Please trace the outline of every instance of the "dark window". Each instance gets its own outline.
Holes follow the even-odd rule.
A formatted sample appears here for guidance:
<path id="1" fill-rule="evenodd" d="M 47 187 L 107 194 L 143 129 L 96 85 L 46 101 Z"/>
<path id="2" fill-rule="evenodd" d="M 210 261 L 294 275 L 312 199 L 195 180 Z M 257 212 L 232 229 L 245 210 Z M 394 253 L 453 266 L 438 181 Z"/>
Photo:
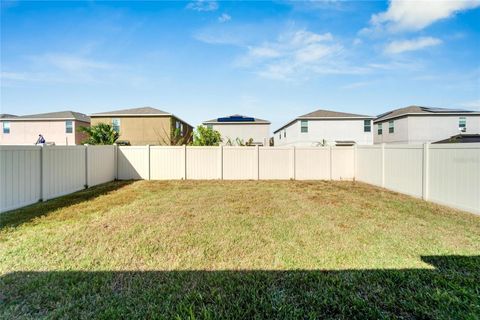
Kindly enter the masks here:
<path id="1" fill-rule="evenodd" d="M 10 122 L 8 121 L 3 121 L 3 134 L 9 134 L 10 132 Z"/>
<path id="2" fill-rule="evenodd" d="M 371 120 L 364 120 L 364 132 L 371 132 Z"/>
<path id="3" fill-rule="evenodd" d="M 466 132 L 466 118 L 464 117 L 460 117 L 459 120 L 459 130 L 462 132 Z"/>
<path id="4" fill-rule="evenodd" d="M 378 123 L 380 124 L 377 124 L 377 131 L 378 135 L 382 135 L 383 133 L 382 123 Z"/>
<path id="5" fill-rule="evenodd" d="M 306 120 L 301 120 L 301 132 L 303 133 L 307 133 L 308 131 L 308 121 Z"/>
<path id="6" fill-rule="evenodd" d="M 392 120 L 390 121 L 389 122 L 389 133 L 394 133 L 394 121 Z"/>
<path id="7" fill-rule="evenodd" d="M 120 119 L 112 119 L 112 127 L 115 132 L 119 133 L 120 131 Z"/>
<path id="8" fill-rule="evenodd" d="M 69 120 L 68 120 L 65 122 L 66 126 L 66 133 L 73 133 L 73 122 Z"/>

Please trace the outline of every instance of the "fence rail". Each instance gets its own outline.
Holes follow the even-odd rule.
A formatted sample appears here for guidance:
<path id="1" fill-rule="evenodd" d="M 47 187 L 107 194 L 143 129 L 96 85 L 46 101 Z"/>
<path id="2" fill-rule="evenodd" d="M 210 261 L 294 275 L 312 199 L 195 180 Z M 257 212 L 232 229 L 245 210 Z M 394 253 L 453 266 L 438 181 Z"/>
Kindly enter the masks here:
<path id="1" fill-rule="evenodd" d="M 46 200 L 80 190 L 84 188 L 117 179 L 124 180 L 135 179 L 158 180 L 184 179 L 267 180 L 277 179 L 282 180 L 357 180 L 399 192 L 479 214 L 480 210 L 480 143 L 464 145 L 385 145 L 341 147 L 222 147 L 150 146 L 52 146 L 47 147 L 25 146 L 0 146 L 0 212 L 18 208 L 42 200 Z"/>

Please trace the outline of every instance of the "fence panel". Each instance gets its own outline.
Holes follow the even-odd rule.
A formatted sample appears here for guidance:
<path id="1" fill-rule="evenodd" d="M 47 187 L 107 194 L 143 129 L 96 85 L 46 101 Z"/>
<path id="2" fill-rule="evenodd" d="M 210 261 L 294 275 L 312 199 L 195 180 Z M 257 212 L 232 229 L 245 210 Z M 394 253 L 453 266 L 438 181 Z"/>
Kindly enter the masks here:
<path id="1" fill-rule="evenodd" d="M 43 165 L 42 184 L 43 200 L 54 198 L 84 189 L 86 185 L 86 146 L 45 146 L 43 149 Z"/>
<path id="2" fill-rule="evenodd" d="M 250 147 L 223 147 L 223 178 L 227 180 L 240 180 L 257 179 L 258 162 L 256 156 L 256 148 Z"/>
<path id="3" fill-rule="evenodd" d="M 156 180 L 170 180 L 185 179 L 185 149 L 181 146 L 156 146 L 154 147 L 150 147 L 150 178 Z"/>
<path id="4" fill-rule="evenodd" d="M 454 145 L 446 144 L 430 145 L 428 152 L 428 171 L 427 180 L 428 200 L 461 209 L 480 214 L 480 143 L 461 144 Z"/>
<path id="5" fill-rule="evenodd" d="M 385 145 L 385 153 L 384 157 L 385 161 L 384 165 L 385 175 L 384 181 L 385 183 L 384 187 L 391 190 L 417 197 L 422 197 L 423 177 L 423 145 Z"/>
<path id="6" fill-rule="evenodd" d="M 336 180 L 354 180 L 354 165 L 355 151 L 353 147 L 331 147 L 331 179 Z"/>
<path id="7" fill-rule="evenodd" d="M 323 147 L 296 147 L 295 152 L 295 178 L 299 180 L 326 180 L 330 179 L 330 152 L 329 148 Z"/>
<path id="8" fill-rule="evenodd" d="M 41 147 L 31 146 L 0 146 L 0 212 L 16 209 L 36 202 L 41 199 Z"/>
<path id="9" fill-rule="evenodd" d="M 186 179 L 217 179 L 221 178 L 221 151 L 220 147 L 187 147 L 187 170 Z"/>
<path id="10" fill-rule="evenodd" d="M 87 169 L 88 179 L 87 177 L 88 186 L 93 186 L 115 180 L 115 146 L 109 145 L 103 146 L 87 146 Z"/>
<path id="11" fill-rule="evenodd" d="M 123 146 L 118 148 L 118 153 L 117 157 L 118 165 L 118 180 L 143 179 L 148 179 L 149 172 L 148 171 L 148 147 L 142 146 Z"/>
<path id="12" fill-rule="evenodd" d="M 382 186 L 382 145 L 377 145 L 375 146 L 357 146 L 356 163 L 356 179 L 360 181 L 372 184 L 378 186 Z"/>
<path id="13" fill-rule="evenodd" d="M 293 177 L 293 173 L 291 169 L 292 165 L 291 164 L 293 160 L 293 148 L 282 148 L 278 147 L 274 148 L 268 147 L 259 148 L 259 179 L 273 180 L 278 179 L 287 180 Z"/>

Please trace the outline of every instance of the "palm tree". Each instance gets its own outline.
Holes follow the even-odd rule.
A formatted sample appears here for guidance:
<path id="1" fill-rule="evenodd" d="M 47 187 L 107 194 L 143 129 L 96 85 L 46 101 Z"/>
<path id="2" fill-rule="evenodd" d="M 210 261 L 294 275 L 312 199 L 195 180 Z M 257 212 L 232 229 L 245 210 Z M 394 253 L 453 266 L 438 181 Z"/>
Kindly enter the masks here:
<path id="1" fill-rule="evenodd" d="M 110 125 L 104 123 L 100 123 L 90 127 L 80 127 L 78 131 L 83 132 L 89 135 L 88 139 L 84 141 L 84 143 L 94 145 L 110 145 L 114 144 L 119 137 L 119 133 L 114 130 Z"/>

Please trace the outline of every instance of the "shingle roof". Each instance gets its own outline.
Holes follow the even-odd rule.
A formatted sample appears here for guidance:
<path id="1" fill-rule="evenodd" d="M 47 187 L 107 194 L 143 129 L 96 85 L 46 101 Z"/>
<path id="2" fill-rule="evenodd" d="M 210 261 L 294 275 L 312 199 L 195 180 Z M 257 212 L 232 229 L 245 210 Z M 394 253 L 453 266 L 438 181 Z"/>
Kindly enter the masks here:
<path id="1" fill-rule="evenodd" d="M 319 109 L 319 110 L 314 111 L 299 117 L 297 118 L 350 118 L 354 117 L 367 118 L 373 118 L 373 117 L 365 115 L 356 114 L 340 112 L 328 110 Z"/>
<path id="2" fill-rule="evenodd" d="M 378 115 L 374 122 L 378 122 L 390 119 L 401 117 L 407 115 L 421 115 L 444 114 L 465 114 L 465 113 L 469 114 L 471 113 L 476 114 L 480 114 L 480 113 L 473 111 L 458 109 L 436 108 L 431 107 L 413 106 L 406 107 L 397 109 Z"/>
<path id="3" fill-rule="evenodd" d="M 155 108 L 149 107 L 143 107 L 139 108 L 135 108 L 118 110 L 105 112 L 97 113 L 92 114 L 91 116 L 110 115 L 170 115 L 170 113 Z"/>
<path id="4" fill-rule="evenodd" d="M 281 130 L 288 126 L 294 122 L 300 119 L 327 119 L 325 120 L 332 119 L 350 119 L 354 118 L 365 119 L 372 119 L 376 118 L 372 116 L 340 112 L 335 111 L 320 109 L 317 110 L 298 117 L 292 120 L 278 129 L 273 132 L 276 133 Z"/>
<path id="5" fill-rule="evenodd" d="M 214 119 L 205 121 L 204 120 L 203 124 L 226 124 L 230 123 L 239 124 L 245 123 L 246 124 L 269 124 L 271 123 L 267 120 L 236 114 L 228 116 Z"/>
<path id="6" fill-rule="evenodd" d="M 37 120 L 48 119 L 57 119 L 76 120 L 84 122 L 90 122 L 90 118 L 86 115 L 82 113 L 71 111 L 58 111 L 60 112 L 55 112 L 36 114 L 27 115 L 19 116 L 14 116 L 8 119 L 15 120 L 30 120 L 30 119 L 34 120 L 39 119 Z"/>
<path id="7" fill-rule="evenodd" d="M 0 119 L 7 118 L 14 118 L 18 117 L 17 115 L 9 114 L 0 114 Z"/>

